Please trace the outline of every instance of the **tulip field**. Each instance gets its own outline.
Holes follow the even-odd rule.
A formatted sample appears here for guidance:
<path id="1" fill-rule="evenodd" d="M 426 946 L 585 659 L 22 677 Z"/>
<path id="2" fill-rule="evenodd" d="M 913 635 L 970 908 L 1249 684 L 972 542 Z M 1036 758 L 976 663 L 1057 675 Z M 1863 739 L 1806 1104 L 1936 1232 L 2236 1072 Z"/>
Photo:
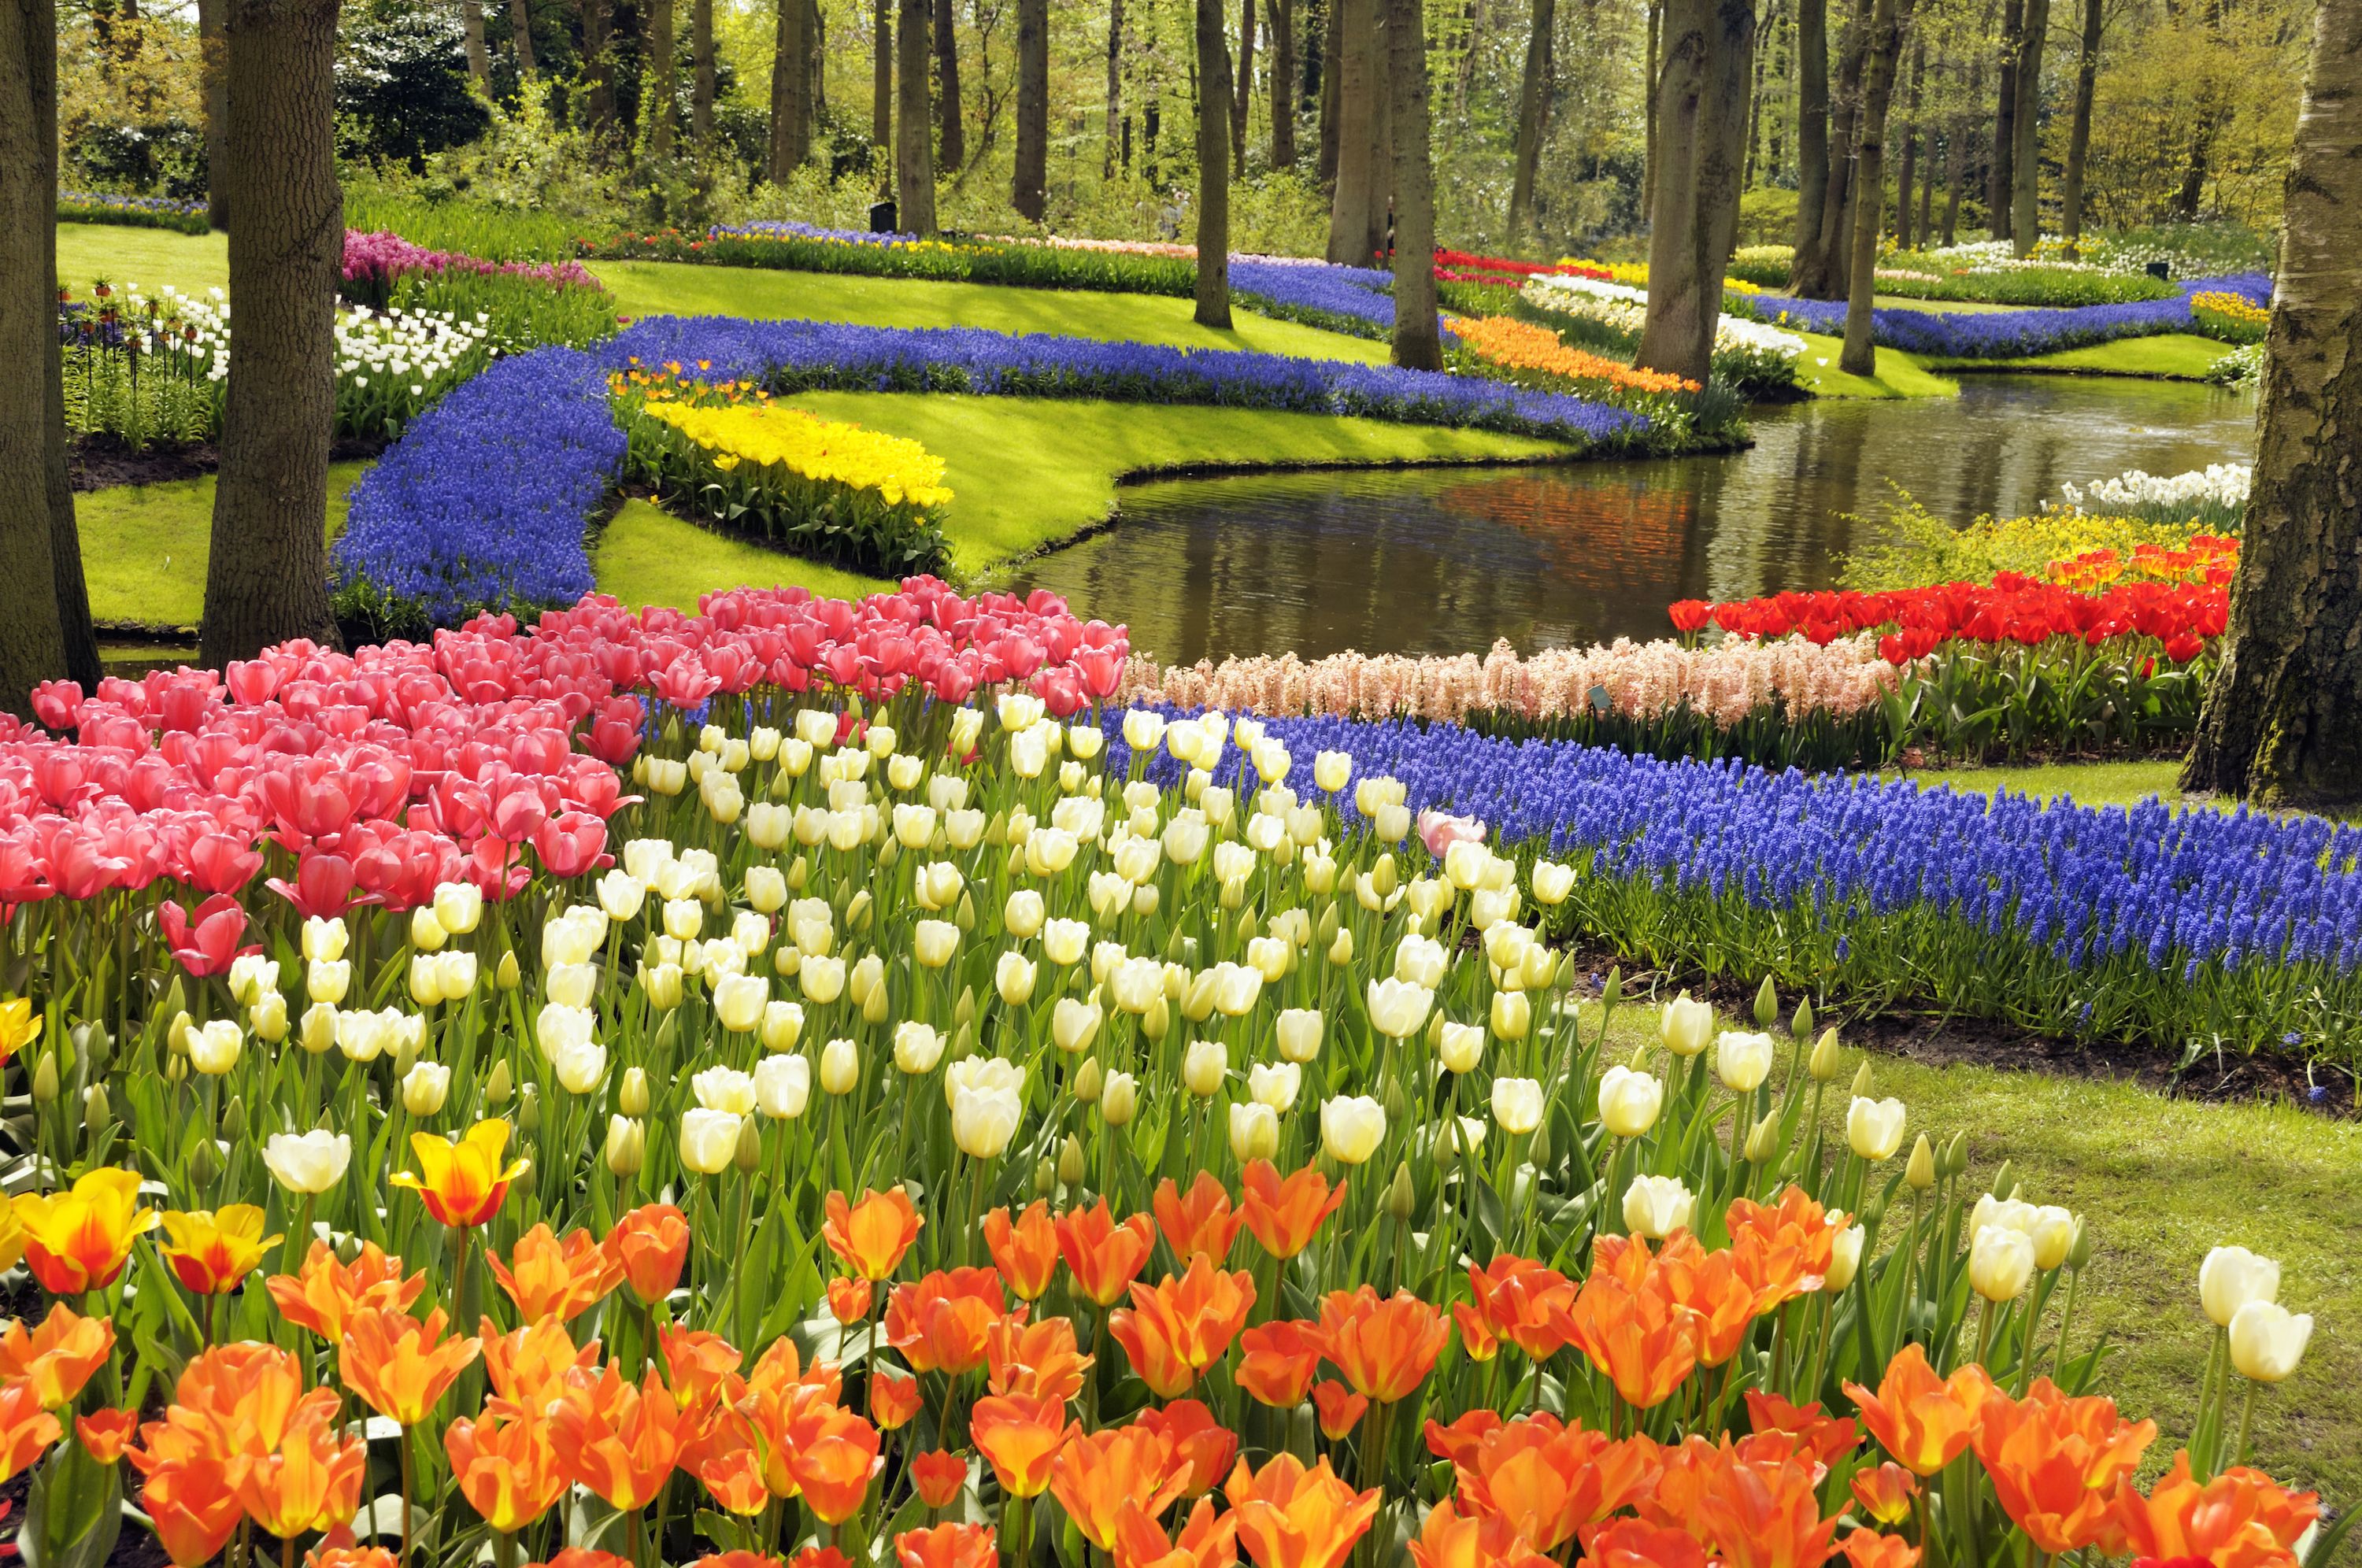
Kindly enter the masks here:
<path id="1" fill-rule="evenodd" d="M 0 747 L 0 895 L 10 907 L 0 1041 L 23 1095 L 0 1247 L 30 1278 L 0 1348 L 0 1457 L 27 1478 L 18 1542 L 28 1562 L 97 1566 L 152 1538 L 176 1564 L 613 1564 L 1417 1568 L 2034 1566 L 2064 1555 L 2255 1568 L 2330 1562 L 2353 1517 L 2254 1466 L 2255 1419 L 2301 1390 L 2313 1319 L 2282 1305 L 2276 1261 L 2219 1245 L 2181 1298 L 2206 1347 L 2176 1429 L 2115 1402 L 2083 1217 L 1881 1088 L 1818 1013 L 1880 954 L 1960 963 L 1998 914 L 1967 887 L 1907 895 L 1841 854 L 1893 801 L 1843 787 L 1816 801 L 1750 769 L 1650 763 L 1396 724 L 1121 706 L 1129 639 L 1047 596 L 964 595 L 928 578 L 858 602 L 740 590 L 690 615 L 589 600 L 524 628 L 503 617 L 347 655 L 293 643 L 223 670 L 44 687 Z M 2261 1006 L 2236 953 L 2277 953 L 2290 1016 L 2345 984 L 2343 841 L 2238 839 L 2285 921 L 2169 924 L 2162 954 L 2066 919 L 2089 878 L 2035 823 L 2007 827 L 2001 870 L 2118 1025 L 2188 960 L 2208 1007 Z M 1672 917 L 1760 984 L 1749 1019 L 1576 972 L 1562 938 Z M 1677 869 L 1638 820 L 1655 790 L 1666 822 L 1761 819 L 1771 836 Z M 1786 900 L 1860 910 L 1861 955 L 1772 936 Z M 2148 818 L 2091 812 L 2078 834 L 2157 834 Z"/>

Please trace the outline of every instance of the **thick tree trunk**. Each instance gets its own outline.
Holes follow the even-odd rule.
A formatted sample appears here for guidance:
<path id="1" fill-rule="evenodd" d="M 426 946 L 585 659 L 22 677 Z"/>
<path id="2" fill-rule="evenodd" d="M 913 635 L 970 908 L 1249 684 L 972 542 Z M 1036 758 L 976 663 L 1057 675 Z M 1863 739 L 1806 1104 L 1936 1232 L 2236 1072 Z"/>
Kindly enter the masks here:
<path id="1" fill-rule="evenodd" d="M 1512 242 L 1523 240 L 1531 229 L 1534 191 L 1542 145 L 1546 136 L 1550 95 L 1551 91 L 1555 0 L 1531 0 L 1529 34 L 1524 60 L 1507 229 Z"/>
<path id="2" fill-rule="evenodd" d="M 1372 10 L 1384 0 L 1330 0 L 1329 27 L 1330 72 L 1338 100 L 1334 118 L 1337 141 L 1331 216 L 1326 259 L 1333 263 L 1363 267 L 1373 265 L 1368 238 L 1372 226 L 1374 112 L 1378 85 L 1371 78 L 1367 34 L 1373 30 Z"/>
<path id="3" fill-rule="evenodd" d="M 1299 94 L 1294 0 L 1270 0 L 1272 43 L 1269 106 L 1271 124 L 1271 166 L 1275 171 L 1292 170 L 1297 160 L 1296 121 Z"/>
<path id="4" fill-rule="evenodd" d="M 810 155 L 811 110 L 809 101 L 811 39 L 809 0 L 778 0 L 771 94 L 772 114 L 768 149 L 768 175 L 773 183 L 784 184 Z"/>
<path id="5" fill-rule="evenodd" d="M 2258 447 L 2220 667 L 2207 693 L 2194 747 L 2182 774 L 2183 788 L 2238 795 L 2268 806 L 2345 806 L 2362 799 L 2362 728 L 2354 718 L 2362 699 L 2362 477 L 2353 458 L 2362 436 L 2362 0 L 2323 0 L 2316 14 L 2311 64 L 2286 190 L 2281 250 L 2259 399 Z"/>
<path id="6" fill-rule="evenodd" d="M 658 159 L 668 158 L 674 149 L 677 112 L 676 61 L 677 32 L 673 0 L 649 0 L 645 17 L 643 94 L 650 154 Z"/>
<path id="7" fill-rule="evenodd" d="M 1839 368 L 1851 375 L 1874 376 L 1875 354 L 1871 336 L 1871 313 L 1884 191 L 1884 142 L 1903 33 L 1909 22 L 1910 0 L 1875 0 L 1865 42 L 1863 97 L 1857 140 L 1855 192 L 1847 317 Z"/>
<path id="8" fill-rule="evenodd" d="M 1231 163 L 1230 60 L 1223 27 L 1222 0 L 1195 0 L 1195 39 L 1198 70 L 1198 97 L 1196 128 L 1198 171 L 1197 271 L 1194 319 L 1200 326 L 1227 330 L 1231 326 L 1228 263 Z"/>
<path id="9" fill-rule="evenodd" d="M 1651 216 L 1649 303 L 1637 361 L 1646 367 L 1704 382 L 1708 377 L 1725 275 L 1733 247 L 1744 150 L 1746 88 L 1751 70 L 1756 20 L 1752 0 L 1669 0 L 1665 8 L 1664 61 L 1657 94 L 1661 163 Z"/>
<path id="10" fill-rule="evenodd" d="M 2013 143 L 2010 231 L 2016 257 L 2030 257 L 2039 237 L 2039 111 L 2042 71 L 2048 28 L 2049 0 L 2025 0 L 2016 71 L 2017 100 L 2013 118 Z"/>
<path id="11" fill-rule="evenodd" d="M 931 56 L 930 20 L 933 0 L 900 0 L 896 21 L 898 32 L 896 182 L 899 228 L 924 237 L 935 231 L 934 177 L 929 93 Z"/>
<path id="12" fill-rule="evenodd" d="M 2077 259 L 2083 215 L 2083 189 L 2095 93 L 2096 76 L 2104 20 L 2103 0 L 2083 0 L 2075 91 L 2070 121 L 2069 148 L 2062 180 L 2062 234 L 2068 259 Z"/>
<path id="13" fill-rule="evenodd" d="M 537 70 L 531 33 L 531 18 L 528 0 L 509 0 L 513 46 L 522 94 Z"/>
<path id="14" fill-rule="evenodd" d="M 714 105 L 717 89 L 715 48 L 713 36 L 712 0 L 691 0 L 692 72 L 691 139 L 698 148 L 704 149 L 712 136 Z"/>
<path id="15" fill-rule="evenodd" d="M 1650 0 L 1647 7 L 1643 83 L 1644 158 L 1640 202 L 1644 215 L 1656 212 L 1655 197 L 1660 177 L 1661 142 L 1661 100 L 1663 70 L 1662 56 L 1664 0 Z"/>
<path id="16" fill-rule="evenodd" d="M 2024 13 L 2024 0 L 2004 0 L 2000 40 L 1999 69 L 1992 158 L 1987 175 L 1988 234 L 1994 239 L 2009 239 L 2014 182 L 2015 116 L 2017 105 L 2017 68 Z"/>
<path id="17" fill-rule="evenodd" d="M 1363 265 L 1384 267 L 1391 244 L 1393 186 L 1392 94 L 1390 91 L 1390 38 L 1386 0 L 1370 0 L 1367 12 L 1370 25 L 1362 40 L 1367 55 L 1364 76 L 1372 90 L 1368 214 L 1369 226 L 1362 247 Z"/>
<path id="18" fill-rule="evenodd" d="M 1106 51 L 1106 112 L 1103 178 L 1112 180 L 1120 163 L 1129 165 L 1128 148 L 1122 147 L 1122 58 L 1124 33 L 1124 0 L 1109 0 Z"/>
<path id="19" fill-rule="evenodd" d="M 1811 250 L 1799 249 L 1794 268 L 1795 292 L 1808 297 L 1836 300 L 1847 297 L 1850 254 L 1850 226 L 1855 193 L 1855 147 L 1860 106 L 1862 63 L 1869 19 L 1867 0 L 1853 0 L 1838 45 L 1838 74 L 1833 87 L 1828 171 Z"/>
<path id="20" fill-rule="evenodd" d="M 1422 0 L 1385 0 L 1386 18 L 1395 226 L 1393 253 L 1395 325 L 1392 342 L 1393 363 L 1407 368 L 1440 370 L 1443 363 L 1434 272 L 1434 207 L 1429 74 Z"/>
<path id="21" fill-rule="evenodd" d="M 939 169 L 946 174 L 957 172 L 966 163 L 965 130 L 955 18 L 955 0 L 935 0 L 933 21 L 937 86 L 936 112 Z"/>
<path id="22" fill-rule="evenodd" d="M 467 60 L 471 79 L 480 91 L 489 91 L 489 58 L 482 0 L 459 0 Z"/>
<path id="23" fill-rule="evenodd" d="M 1244 178 L 1256 38 L 1256 0 L 1240 0 L 1240 39 L 1238 62 L 1232 83 L 1233 88 L 1230 110 L 1234 175 Z"/>
<path id="24" fill-rule="evenodd" d="M 1829 86 L 1827 72 L 1827 0 L 1798 0 L 1796 17 L 1798 202 L 1790 283 L 1793 291 L 1802 293 L 1819 234 L 1820 215 L 1829 176 Z"/>
<path id="25" fill-rule="evenodd" d="M 1049 72 L 1049 0 L 1017 0 L 1017 94 L 1012 206 L 1025 217 L 1040 223 L 1045 211 Z"/>
<path id="26" fill-rule="evenodd" d="M 203 661 L 215 668 L 291 637 L 338 640 L 327 590 L 324 525 L 334 406 L 335 288 L 344 231 L 334 146 L 334 83 L 338 0 L 232 0 L 228 15 L 233 226 L 228 237 L 229 291 L 236 304 L 201 639 Z"/>
<path id="27" fill-rule="evenodd" d="M 1899 248 L 1910 250 L 1914 241 L 1913 187 L 1918 170 L 1920 130 L 1919 116 L 1924 92 L 1926 67 L 1926 47 L 1924 36 L 1916 36 L 1914 40 L 1905 126 L 1896 181 L 1897 204 L 1895 230 Z M 1932 165 L 1932 144 L 1926 156 Z"/>
<path id="28" fill-rule="evenodd" d="M 586 86 L 588 123 L 592 131 L 604 131 L 613 127 L 615 114 L 613 74 L 611 0 L 579 0 L 581 33 L 581 69 Z"/>
<path id="29" fill-rule="evenodd" d="M 221 231 L 227 226 L 226 176 L 227 75 L 223 30 L 223 9 L 227 0 L 198 0 L 198 19 L 203 100 L 203 139 L 208 169 L 207 197 L 209 226 Z"/>
<path id="30" fill-rule="evenodd" d="M 872 103 L 871 131 L 873 146 L 879 162 L 881 185 L 890 189 L 890 166 L 893 156 L 895 65 L 893 26 L 896 0 L 875 0 L 873 21 Z"/>
<path id="31" fill-rule="evenodd" d="M 1340 41 L 1342 25 L 1341 9 L 1348 0 L 1324 0 L 1315 58 L 1320 62 L 1318 88 L 1319 136 L 1317 175 L 1323 187 L 1333 193 L 1340 161 L 1342 61 Z"/>

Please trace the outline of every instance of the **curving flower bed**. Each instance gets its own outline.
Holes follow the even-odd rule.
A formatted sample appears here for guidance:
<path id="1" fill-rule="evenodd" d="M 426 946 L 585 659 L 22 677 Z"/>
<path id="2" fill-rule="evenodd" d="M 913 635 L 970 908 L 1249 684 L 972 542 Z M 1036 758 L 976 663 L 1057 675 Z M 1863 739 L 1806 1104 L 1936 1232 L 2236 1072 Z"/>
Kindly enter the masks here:
<path id="1" fill-rule="evenodd" d="M 2173 298 L 2067 308 L 1932 313 L 1880 307 L 1871 312 L 1872 336 L 1877 345 L 1947 359 L 1979 359 L 2030 357 L 2125 338 L 2194 330 L 2191 296 L 2204 292 L 2229 294 L 2257 305 L 2269 301 L 2271 282 L 2259 273 L 2180 282 Z M 1762 305 L 1775 322 L 1818 333 L 1842 335 L 1847 310 L 1846 304 L 1781 297 Z"/>

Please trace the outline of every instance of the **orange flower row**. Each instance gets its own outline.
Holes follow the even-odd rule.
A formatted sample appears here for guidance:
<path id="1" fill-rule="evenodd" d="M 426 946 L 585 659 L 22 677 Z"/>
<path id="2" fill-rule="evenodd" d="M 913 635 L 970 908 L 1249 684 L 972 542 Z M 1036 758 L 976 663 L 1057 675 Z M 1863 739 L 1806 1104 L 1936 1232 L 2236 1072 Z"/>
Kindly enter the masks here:
<path id="1" fill-rule="evenodd" d="M 1564 345 L 1556 332 L 1539 325 L 1507 316 L 1455 317 L 1450 324 L 1454 337 L 1480 358 L 1506 368 L 1576 380 L 1604 381 L 1617 388 L 1650 393 L 1698 391 L 1698 383 L 1672 374 L 1641 369 Z"/>
<path id="2" fill-rule="evenodd" d="M 2180 549 L 2169 549 L 2150 542 L 2135 544 L 2128 556 L 2108 547 L 2088 550 L 2070 558 L 2049 561 L 2045 572 L 2049 580 L 2085 592 L 2095 592 L 2118 580 L 2138 580 L 2223 586 L 2232 580 L 2239 557 L 2239 540 L 2198 533 Z"/>

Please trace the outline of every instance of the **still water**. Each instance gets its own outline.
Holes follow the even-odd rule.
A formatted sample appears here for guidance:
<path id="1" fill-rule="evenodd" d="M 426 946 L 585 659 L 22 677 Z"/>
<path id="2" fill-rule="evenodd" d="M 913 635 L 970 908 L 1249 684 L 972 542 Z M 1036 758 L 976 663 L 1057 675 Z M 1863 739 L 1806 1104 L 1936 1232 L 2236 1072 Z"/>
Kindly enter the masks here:
<path id="1" fill-rule="evenodd" d="M 1898 489 L 1947 519 L 2034 513 L 2066 482 L 2085 483 L 2136 468 L 2163 475 L 2252 457 L 2254 398 L 2202 385 L 2124 380 L 1966 377 L 1959 399 L 1904 402 L 1821 402 L 1762 408 L 1752 417 L 1756 446 L 1742 453 L 1702 458 L 1511 468 L 1333 471 L 1164 480 L 1123 488 L 1114 526 L 1032 564 L 1019 586 L 1061 591 L 1086 613 L 1129 623 L 1135 646 L 1171 662 L 1248 653 L 1443 653 L 1484 649 L 1502 636 L 1522 649 L 1666 634 L 1665 605 L 1681 597 L 1720 599 L 1833 585 L 1839 556 L 1875 541 Z"/>

